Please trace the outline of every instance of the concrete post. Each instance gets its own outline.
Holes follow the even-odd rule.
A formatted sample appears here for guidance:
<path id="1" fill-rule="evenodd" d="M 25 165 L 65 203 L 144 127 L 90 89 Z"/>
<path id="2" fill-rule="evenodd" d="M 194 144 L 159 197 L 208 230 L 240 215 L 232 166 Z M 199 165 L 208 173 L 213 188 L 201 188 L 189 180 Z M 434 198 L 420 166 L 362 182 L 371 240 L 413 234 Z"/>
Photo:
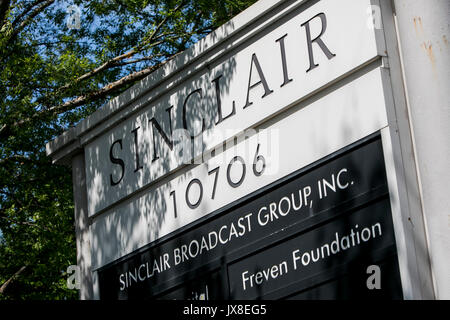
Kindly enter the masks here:
<path id="1" fill-rule="evenodd" d="M 398 33 L 404 77 L 412 138 L 415 152 L 421 197 L 428 243 L 436 299 L 450 299 L 450 199 L 448 186 L 450 179 L 450 103 L 449 99 L 450 77 L 450 50 L 448 42 L 450 35 L 449 29 L 450 5 L 449 0 L 394 0 Z"/>
<path id="2" fill-rule="evenodd" d="M 87 206 L 87 194 L 85 172 L 85 168 L 84 153 L 79 153 L 72 158 L 73 190 L 74 194 L 75 214 L 76 243 L 77 249 L 77 264 L 79 268 L 81 281 L 80 286 L 79 296 L 81 300 L 93 299 L 93 287 L 91 271 L 91 254 L 90 249 L 89 226 Z"/>

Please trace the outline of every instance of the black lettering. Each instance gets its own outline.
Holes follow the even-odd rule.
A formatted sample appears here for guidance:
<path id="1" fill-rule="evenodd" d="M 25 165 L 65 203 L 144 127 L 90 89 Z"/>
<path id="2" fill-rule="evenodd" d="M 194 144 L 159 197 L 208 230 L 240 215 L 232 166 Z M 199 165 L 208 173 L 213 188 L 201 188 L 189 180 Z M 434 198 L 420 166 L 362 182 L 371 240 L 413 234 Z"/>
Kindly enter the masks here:
<path id="1" fill-rule="evenodd" d="M 280 45 L 281 57 L 282 61 L 283 77 L 284 81 L 281 85 L 280 87 L 282 87 L 293 80 L 294 79 L 290 79 L 288 75 L 287 65 L 286 52 L 285 47 L 284 40 L 287 35 L 287 33 L 280 38 L 276 40 L 277 43 L 278 41 Z"/>
<path id="2" fill-rule="evenodd" d="M 200 88 L 193 91 L 188 95 L 184 101 L 183 108 L 183 128 L 186 130 L 188 130 L 187 125 L 186 113 L 186 109 L 187 103 L 189 99 L 192 95 L 196 93 L 199 94 L 200 98 L 202 98 L 202 89 Z M 205 132 L 205 121 L 202 117 L 202 125 L 201 134 L 204 130 Z M 191 140 L 192 139 L 196 136 L 191 136 Z"/>
<path id="3" fill-rule="evenodd" d="M 208 175 L 215 174 L 213 187 L 211 199 L 214 199 L 215 196 L 217 183 L 219 171 L 220 167 L 219 166 L 215 168 L 208 172 Z"/>
<path id="4" fill-rule="evenodd" d="M 141 169 L 144 167 L 141 164 L 140 166 L 139 151 L 138 145 L 139 147 L 138 140 L 138 133 L 137 133 L 140 128 L 141 127 L 138 127 L 134 129 L 130 132 L 134 133 L 134 137 L 135 153 L 135 168 L 134 172 L 136 172 Z"/>
<path id="5" fill-rule="evenodd" d="M 227 168 L 227 180 L 230 186 L 234 188 L 235 188 L 239 187 L 242 183 L 245 177 L 246 173 L 246 169 L 245 162 L 243 158 L 239 156 L 235 156 L 230 162 Z M 240 178 L 239 181 L 235 182 L 232 181 L 230 175 L 232 165 L 237 161 L 241 162 L 243 170 Z"/>
<path id="6" fill-rule="evenodd" d="M 174 190 L 170 192 L 170 196 L 173 196 L 173 200 L 174 212 L 174 217 L 177 218 L 177 208 L 176 201 L 175 190 Z"/>
<path id="7" fill-rule="evenodd" d="M 249 75 L 248 88 L 246 102 L 245 106 L 242 108 L 245 108 L 253 104 L 253 103 L 249 101 L 249 98 L 250 90 L 261 84 L 263 85 L 265 91 L 263 96 L 261 97 L 263 98 L 272 93 L 274 91 L 269 89 L 266 79 L 263 73 L 259 62 L 255 53 L 252 56 L 252 60 L 251 62 Z M 254 64 L 255 66 L 257 71 L 260 79 L 259 81 L 251 85 L 251 79 L 253 67 Z"/>
<path id="8" fill-rule="evenodd" d="M 150 120 L 148 121 L 152 123 L 153 129 L 153 145 L 154 143 L 153 152 L 153 157 L 152 162 L 156 161 L 159 157 L 156 150 L 157 146 L 155 137 L 155 133 L 154 129 L 156 129 L 159 133 L 168 147 L 169 147 L 172 152 L 173 148 L 173 140 L 168 137 L 162 129 L 162 128 L 153 116 Z M 169 126 L 170 136 L 172 136 L 172 127 L 171 110 L 174 106 L 171 106 L 165 110 L 168 112 L 169 120 Z"/>
<path id="9" fill-rule="evenodd" d="M 203 193 L 203 187 L 199 179 L 194 179 L 190 181 L 186 189 L 185 198 L 186 202 L 190 209 L 194 209 L 198 207 L 199 206 L 202 199 Z M 189 199 L 189 194 L 191 186 L 195 183 L 199 186 L 199 190 L 200 192 L 198 200 L 194 203 L 191 203 Z"/>
<path id="10" fill-rule="evenodd" d="M 124 175 L 125 169 L 125 165 L 123 160 L 119 158 L 116 158 L 113 154 L 113 149 L 115 144 L 117 143 L 120 145 L 120 149 L 122 149 L 122 139 L 118 139 L 111 145 L 110 150 L 109 157 L 110 155 L 110 161 L 115 164 L 118 164 L 121 168 L 121 175 L 118 181 L 116 183 L 113 179 L 112 174 L 110 174 L 110 182 L 111 186 L 114 186 L 118 184 L 122 181 Z"/>
<path id="11" fill-rule="evenodd" d="M 235 101 L 232 102 L 232 110 L 230 114 L 224 117 L 222 113 L 221 99 L 220 96 L 220 88 L 219 81 L 222 76 L 223 75 L 219 75 L 218 77 L 211 81 L 216 84 L 215 85 L 216 96 L 217 106 L 218 116 L 218 120 L 215 124 L 217 125 L 228 118 L 234 115 L 236 111 L 235 108 Z"/>
<path id="12" fill-rule="evenodd" d="M 331 52 L 322 40 L 321 37 L 325 32 L 327 27 L 327 22 L 326 17 L 324 13 L 320 13 L 315 16 L 300 26 L 305 26 L 307 39 L 308 50 L 310 66 L 306 72 L 308 72 L 319 66 L 319 64 L 315 64 L 313 54 L 313 50 L 312 46 L 313 42 L 316 42 L 329 60 L 336 56 L 336 55 Z M 321 19 L 322 27 L 320 34 L 316 38 L 312 39 L 311 36 L 311 32 L 309 22 L 318 17 Z"/>

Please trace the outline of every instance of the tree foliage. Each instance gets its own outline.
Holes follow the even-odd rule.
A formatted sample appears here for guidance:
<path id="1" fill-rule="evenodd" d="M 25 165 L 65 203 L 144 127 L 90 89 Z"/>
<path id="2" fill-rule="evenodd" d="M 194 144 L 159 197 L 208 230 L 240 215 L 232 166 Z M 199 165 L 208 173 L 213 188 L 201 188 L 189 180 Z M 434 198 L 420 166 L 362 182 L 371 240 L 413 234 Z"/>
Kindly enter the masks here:
<path id="1" fill-rule="evenodd" d="M 120 0 L 68 1 L 36 0 L 0 1 L 0 299 L 74 299 L 78 293 L 66 288 L 66 268 L 76 262 L 71 173 L 70 168 L 52 165 L 45 153 L 44 144 L 93 112 L 108 100 L 122 92 L 247 7 L 256 0 Z"/>

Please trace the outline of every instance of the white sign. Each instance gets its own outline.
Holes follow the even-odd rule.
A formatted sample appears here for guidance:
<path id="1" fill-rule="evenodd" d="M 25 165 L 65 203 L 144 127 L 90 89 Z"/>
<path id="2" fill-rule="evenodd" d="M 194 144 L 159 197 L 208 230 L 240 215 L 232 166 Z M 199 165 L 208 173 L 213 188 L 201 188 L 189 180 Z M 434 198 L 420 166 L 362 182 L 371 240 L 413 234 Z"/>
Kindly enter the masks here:
<path id="1" fill-rule="evenodd" d="M 367 27 L 367 9 L 370 5 L 370 0 L 324 0 L 306 8 L 302 6 L 273 24 L 242 45 L 231 48 L 230 53 L 219 58 L 166 94 L 148 102 L 148 106 L 87 145 L 85 151 L 88 203 L 88 212 L 90 217 L 173 172 L 190 156 L 196 156 L 215 147 L 248 129 L 268 119 L 382 54 L 378 48 L 374 30 Z M 196 137 L 197 148 L 187 156 L 179 152 L 179 146 L 188 136 Z M 187 133 L 183 138 L 179 133 Z"/>
<path id="2" fill-rule="evenodd" d="M 313 162 L 387 126 L 385 97 L 383 91 L 383 71 L 377 68 L 305 107 L 300 105 L 293 107 L 296 111 L 244 141 L 168 182 L 137 195 L 131 199 L 118 205 L 109 212 L 96 218 L 92 226 L 91 240 L 93 268 L 98 268 L 205 216 Z"/>

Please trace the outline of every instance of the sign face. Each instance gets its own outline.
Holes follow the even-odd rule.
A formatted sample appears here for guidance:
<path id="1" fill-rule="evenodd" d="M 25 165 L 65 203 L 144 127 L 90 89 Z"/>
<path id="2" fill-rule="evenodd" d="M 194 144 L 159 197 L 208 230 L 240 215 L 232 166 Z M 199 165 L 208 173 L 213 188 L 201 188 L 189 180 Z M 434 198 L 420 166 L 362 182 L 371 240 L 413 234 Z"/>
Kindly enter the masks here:
<path id="1" fill-rule="evenodd" d="M 371 4 L 371 0 L 323 0 L 302 2 L 296 9 L 277 20 L 243 43 L 238 45 L 228 52 L 212 60 L 203 68 L 167 92 L 160 88 L 162 93 L 149 100 L 147 106 L 85 146 L 85 155 L 88 202 L 88 214 L 92 216 L 171 173 L 185 163 L 187 159 L 194 158 L 282 111 L 382 55 L 384 50 L 377 47 L 375 31 L 367 26 L 367 9 Z M 191 154 L 181 153 L 178 148 L 185 140 L 196 145 Z"/>
<path id="2" fill-rule="evenodd" d="M 107 212 L 96 216 L 91 226 L 92 264 L 97 269 L 193 223 L 218 210 L 223 209 L 284 177 L 299 169 L 312 163 L 387 126 L 383 88 L 383 71 L 379 68 L 375 68 L 351 82 L 304 106 L 300 105 L 292 107 L 289 115 L 258 131 L 244 140 L 240 138 L 234 146 L 193 168 L 175 176 L 171 180 L 147 189 L 119 204 Z"/>
<path id="3" fill-rule="evenodd" d="M 338 293 L 338 298 L 347 298 L 353 295 L 398 298 L 402 297 L 381 141 L 377 136 L 340 151 L 274 183 L 266 189 L 256 191 L 253 196 L 225 211 L 210 215 L 207 219 L 168 239 L 153 244 L 98 270 L 101 299 L 217 299 L 302 298 L 308 297 L 329 298 Z M 366 273 L 371 267 L 379 271 L 381 282 L 371 289 L 370 277 L 379 276 Z"/>

